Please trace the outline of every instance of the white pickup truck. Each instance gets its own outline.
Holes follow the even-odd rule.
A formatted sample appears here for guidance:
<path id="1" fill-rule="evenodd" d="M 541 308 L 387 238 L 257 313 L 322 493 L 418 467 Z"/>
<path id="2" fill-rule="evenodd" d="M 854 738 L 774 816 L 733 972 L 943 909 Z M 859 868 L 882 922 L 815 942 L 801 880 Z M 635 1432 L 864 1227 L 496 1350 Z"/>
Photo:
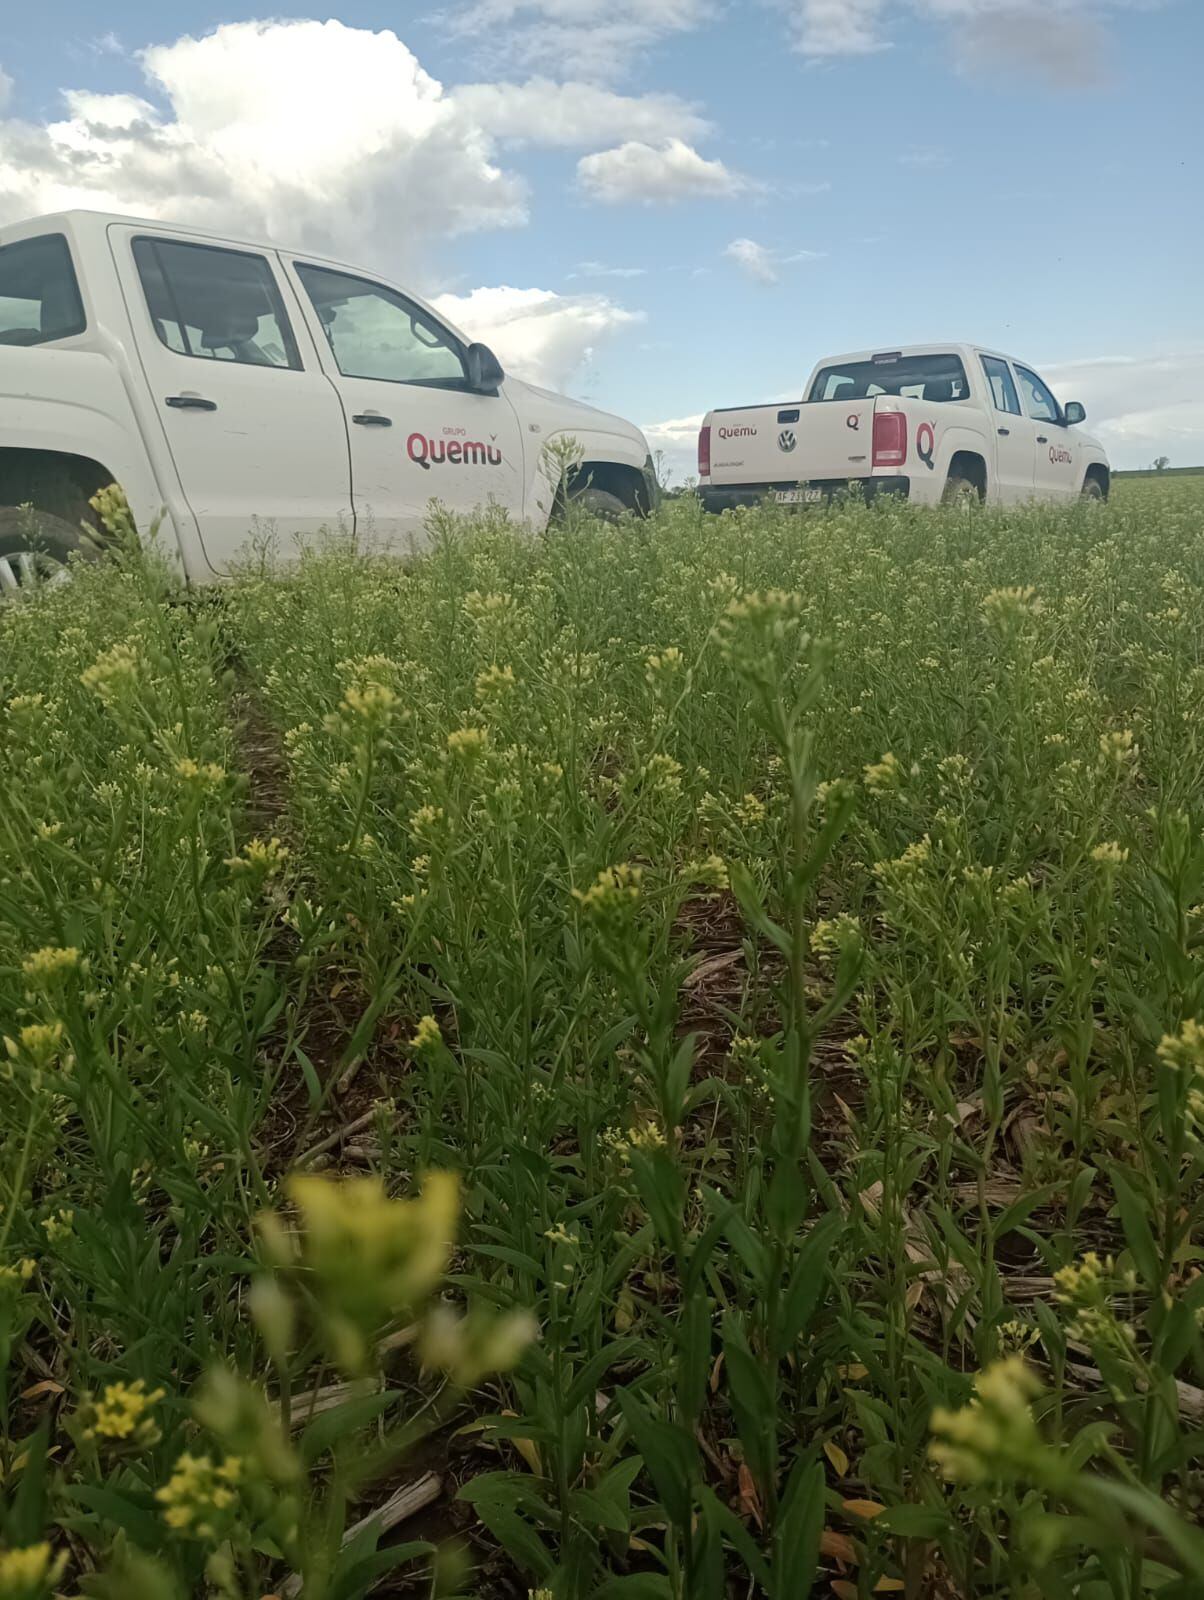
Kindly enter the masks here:
<path id="1" fill-rule="evenodd" d="M 93 542 L 79 524 L 95 523 L 87 502 L 97 489 L 115 482 L 124 490 L 140 533 L 163 512 L 185 576 L 200 583 L 228 570 L 253 534 L 274 535 L 286 553 L 296 540 L 339 526 L 377 544 L 408 548 L 420 542 L 432 500 L 461 513 L 492 502 L 527 524 L 544 525 L 564 494 L 584 499 L 600 514 L 649 511 L 657 493 L 647 443 L 637 427 L 609 414 L 507 377 L 489 348 L 470 341 L 418 297 L 366 272 L 318 256 L 222 238 L 201 230 L 84 211 L 69 211 L 0 228 L 0 590 L 21 587 Z M 548 483 L 544 446 L 559 438 L 574 440 L 582 456 L 568 483 Z"/>
<path id="2" fill-rule="evenodd" d="M 717 511 L 766 499 L 794 505 L 820 501 L 851 486 L 868 497 L 891 492 L 923 504 L 975 500 L 995 503 L 1108 497 L 1111 473 L 1103 447 L 1080 429 L 1086 412 L 1076 401 L 1063 406 L 1033 369 L 1002 354 L 970 345 L 950 343 L 830 357 L 817 364 L 800 402 L 710 411 L 703 420 L 698 443 L 699 492 L 706 508 Z"/>

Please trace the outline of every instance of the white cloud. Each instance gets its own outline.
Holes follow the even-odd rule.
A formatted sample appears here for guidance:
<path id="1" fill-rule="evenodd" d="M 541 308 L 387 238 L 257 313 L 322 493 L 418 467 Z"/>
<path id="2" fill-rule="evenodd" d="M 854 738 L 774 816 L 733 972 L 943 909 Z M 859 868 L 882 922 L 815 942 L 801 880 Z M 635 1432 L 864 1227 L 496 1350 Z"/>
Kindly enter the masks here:
<path id="1" fill-rule="evenodd" d="M 201 39 L 186 38 L 141 52 L 141 65 L 164 110 L 137 96 L 68 91 L 64 119 L 42 126 L 0 119 L 0 218 L 80 205 L 174 218 L 412 268 L 431 240 L 479 229 L 521 224 L 526 218 L 526 188 L 521 179 L 496 165 L 489 131 L 464 112 L 394 34 L 349 28 L 337 21 L 228 23 Z"/>
<path id="2" fill-rule="evenodd" d="M 709 123 L 692 107 L 672 94 L 622 95 L 586 82 L 554 82 L 546 78 L 534 78 L 520 84 L 503 82 L 468 84 L 451 91 L 453 102 L 498 140 L 518 144 L 587 148 L 615 138 L 662 139 L 674 136 L 695 137 L 709 131 Z"/>
<path id="3" fill-rule="evenodd" d="M 771 285 L 779 281 L 780 269 L 785 266 L 820 259 L 820 253 L 806 250 L 784 253 L 763 245 L 749 238 L 736 238 L 725 247 L 723 254 L 756 282 Z"/>
<path id="4" fill-rule="evenodd" d="M 661 453 L 665 470 L 671 482 L 697 477 L 697 440 L 704 413 L 694 415 L 643 425 L 642 429 L 654 454 Z"/>
<path id="5" fill-rule="evenodd" d="M 605 264 L 591 261 L 579 262 L 575 270 L 569 276 L 573 278 L 606 277 L 621 279 L 630 279 L 646 275 L 647 269 L 643 267 L 621 266 L 609 266 Z"/>
<path id="6" fill-rule="evenodd" d="M 475 55 L 486 61 L 516 61 L 589 79 L 613 79 L 629 73 L 651 46 L 666 37 L 697 29 L 718 12 L 717 0 L 472 0 L 453 16 L 452 30 L 471 40 Z"/>
<path id="7" fill-rule="evenodd" d="M 1107 447 L 1115 467 L 1127 468 L 1146 466 L 1161 453 L 1169 456 L 1173 465 L 1204 465 L 1204 347 L 1168 354 L 1108 357 L 1050 365 L 1040 369 L 1062 401 L 1079 399 L 1088 411 L 1087 431 L 1096 434 Z"/>
<path id="8" fill-rule="evenodd" d="M 995 72 L 1010 67 L 1042 76 L 1059 85 L 1083 85 L 1098 81 L 1102 71 L 1105 15 L 1112 10 L 1162 4 L 1162 0 L 782 0 L 791 14 L 797 49 L 813 60 L 862 55 L 888 47 L 893 41 L 895 24 L 910 17 L 947 27 L 954 58 L 960 67 Z"/>
<path id="9" fill-rule="evenodd" d="M 657 146 L 631 139 L 618 147 L 585 156 L 577 164 L 577 175 L 582 188 L 592 198 L 607 203 L 667 204 L 690 198 L 725 198 L 741 193 L 751 186 L 748 179 L 726 167 L 722 161 L 703 158 L 695 148 L 677 138 L 670 138 Z"/>
<path id="10" fill-rule="evenodd" d="M 885 7 L 885 0 L 799 0 L 794 17 L 798 47 L 805 55 L 814 58 L 864 54 L 885 48 L 886 42 L 880 35 L 880 25 Z"/>
<path id="11" fill-rule="evenodd" d="M 434 306 L 473 337 L 491 345 L 506 368 L 527 381 L 549 388 L 566 389 L 591 358 L 598 343 L 618 330 L 643 320 L 641 314 L 622 308 L 603 295 L 562 296 L 550 290 L 504 287 L 478 288 L 466 295 L 446 294 L 434 299 Z"/>
<path id="12" fill-rule="evenodd" d="M 433 242 L 476 230 L 521 225 L 527 220 L 527 184 L 496 158 L 499 143 L 592 149 L 601 141 L 638 135 L 665 140 L 706 131 L 699 113 L 672 95 L 625 96 L 587 83 L 477 83 L 446 91 L 393 32 L 353 28 L 336 21 L 226 23 L 204 37 L 150 47 L 137 56 L 148 83 L 148 96 L 68 90 L 62 119 L 40 127 L 0 116 L 0 220 L 75 205 L 154 215 L 275 239 L 412 272 L 423 267 Z"/>
<path id="13" fill-rule="evenodd" d="M 996 74 L 1009 67 L 1046 79 L 1053 85 L 1088 87 L 1104 78 L 1104 34 L 1101 22 L 1075 8 L 1061 12 L 1031 3 L 1005 5 L 984 10 L 982 15 L 968 19 L 954 36 L 954 55 L 959 65 L 969 71 Z"/>

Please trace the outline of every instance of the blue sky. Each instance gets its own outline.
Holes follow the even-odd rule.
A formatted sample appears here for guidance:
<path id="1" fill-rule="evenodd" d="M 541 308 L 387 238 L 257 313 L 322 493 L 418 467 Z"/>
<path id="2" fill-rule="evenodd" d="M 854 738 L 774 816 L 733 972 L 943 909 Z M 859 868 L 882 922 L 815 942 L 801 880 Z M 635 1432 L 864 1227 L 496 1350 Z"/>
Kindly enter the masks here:
<path id="1" fill-rule="evenodd" d="M 793 394 L 818 356 L 844 348 L 962 337 L 1005 347 L 1045 368 L 1064 398 L 1083 398 L 1119 464 L 1204 462 L 1204 125 L 1198 67 L 1204 59 L 1204 7 L 1195 0 L 728 0 L 474 0 L 439 10 L 351 0 L 257 30 L 239 26 L 273 15 L 263 7 L 109 0 L 101 34 L 92 4 L 55 0 L 9 13 L 0 37 L 0 221 L 70 201 L 196 220 L 364 260 L 436 297 L 459 322 L 493 340 L 510 365 L 633 417 L 684 466 L 696 417 L 708 407 Z M 343 28 L 304 27 L 334 17 Z"/>

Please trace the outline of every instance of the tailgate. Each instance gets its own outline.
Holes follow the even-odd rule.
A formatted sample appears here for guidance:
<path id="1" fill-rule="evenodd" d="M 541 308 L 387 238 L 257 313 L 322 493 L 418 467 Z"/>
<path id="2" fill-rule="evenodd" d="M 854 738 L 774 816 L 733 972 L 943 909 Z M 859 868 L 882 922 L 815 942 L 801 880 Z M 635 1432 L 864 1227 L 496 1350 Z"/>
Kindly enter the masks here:
<path id="1" fill-rule="evenodd" d="M 756 485 L 844 479 L 869 475 L 874 402 L 871 398 L 842 403 L 789 404 L 716 412 L 711 415 L 711 469 L 709 481 L 714 486 Z"/>

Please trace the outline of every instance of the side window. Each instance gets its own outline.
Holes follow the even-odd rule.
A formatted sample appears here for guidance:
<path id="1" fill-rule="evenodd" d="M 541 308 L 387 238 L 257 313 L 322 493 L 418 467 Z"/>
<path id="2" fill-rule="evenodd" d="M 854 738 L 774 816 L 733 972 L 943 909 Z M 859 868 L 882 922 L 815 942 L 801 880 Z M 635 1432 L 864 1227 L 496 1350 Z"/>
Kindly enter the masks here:
<path id="1" fill-rule="evenodd" d="M 1037 375 L 1029 370 L 1017 365 L 1016 369 L 1020 382 L 1026 414 L 1033 420 L 1056 423 L 1061 420 L 1060 408 L 1051 391 Z"/>
<path id="2" fill-rule="evenodd" d="M 197 358 L 299 370 L 301 362 L 271 267 L 264 256 L 218 247 L 146 237 L 133 241 L 134 258 L 157 335 L 167 347 L 180 354 Z"/>
<path id="3" fill-rule="evenodd" d="M 461 342 L 430 316 L 394 290 L 361 278 L 313 265 L 297 263 L 297 272 L 326 334 L 339 371 L 344 376 L 441 387 L 461 387 L 466 382 Z"/>
<path id="4" fill-rule="evenodd" d="M 1020 403 L 1013 377 L 1007 362 L 995 357 L 982 356 L 982 364 L 990 385 L 996 410 L 1018 416 L 1022 414 Z"/>
<path id="5" fill-rule="evenodd" d="M 0 345 L 30 346 L 83 333 L 86 321 L 69 247 L 63 234 L 50 234 L 0 247 Z"/>

